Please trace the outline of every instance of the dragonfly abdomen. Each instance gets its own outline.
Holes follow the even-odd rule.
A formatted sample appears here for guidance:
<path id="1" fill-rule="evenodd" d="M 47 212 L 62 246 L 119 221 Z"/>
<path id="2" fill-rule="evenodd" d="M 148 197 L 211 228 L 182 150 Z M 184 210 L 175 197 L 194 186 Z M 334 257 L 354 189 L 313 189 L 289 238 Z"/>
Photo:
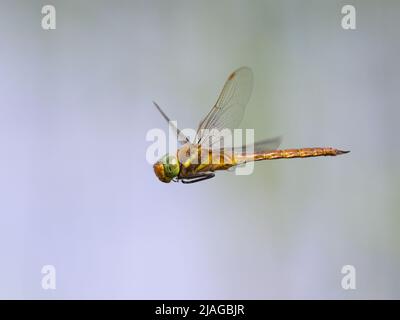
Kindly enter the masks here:
<path id="1" fill-rule="evenodd" d="M 321 148 L 310 148 L 288 149 L 271 151 L 265 152 L 261 152 L 249 155 L 244 155 L 245 161 L 253 161 L 270 160 L 278 159 L 301 158 L 311 157 L 328 156 L 334 156 L 347 153 L 350 151 L 344 151 L 332 148 Z"/>

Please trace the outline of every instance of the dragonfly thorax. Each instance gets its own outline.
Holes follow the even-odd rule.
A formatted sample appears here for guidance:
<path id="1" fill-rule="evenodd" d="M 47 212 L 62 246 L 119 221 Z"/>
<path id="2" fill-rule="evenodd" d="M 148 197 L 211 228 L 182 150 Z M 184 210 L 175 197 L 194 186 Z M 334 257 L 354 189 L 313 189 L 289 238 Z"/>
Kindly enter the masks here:
<path id="1" fill-rule="evenodd" d="M 177 157 L 173 155 L 169 155 L 167 154 L 154 164 L 153 168 L 156 175 L 159 179 L 159 180 L 163 182 L 168 183 L 174 178 L 178 176 L 180 171 L 180 166 Z"/>

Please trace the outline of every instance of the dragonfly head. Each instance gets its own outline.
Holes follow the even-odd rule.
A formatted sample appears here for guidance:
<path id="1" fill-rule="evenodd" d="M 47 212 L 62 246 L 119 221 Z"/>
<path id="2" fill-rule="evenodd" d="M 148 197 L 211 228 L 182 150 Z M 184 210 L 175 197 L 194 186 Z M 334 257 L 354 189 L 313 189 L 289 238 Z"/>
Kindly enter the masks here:
<path id="1" fill-rule="evenodd" d="M 180 169 L 179 163 L 176 156 L 170 155 L 165 155 L 165 156 L 155 163 L 153 167 L 156 175 L 159 179 L 159 180 L 163 182 L 168 183 L 174 178 L 178 176 Z"/>

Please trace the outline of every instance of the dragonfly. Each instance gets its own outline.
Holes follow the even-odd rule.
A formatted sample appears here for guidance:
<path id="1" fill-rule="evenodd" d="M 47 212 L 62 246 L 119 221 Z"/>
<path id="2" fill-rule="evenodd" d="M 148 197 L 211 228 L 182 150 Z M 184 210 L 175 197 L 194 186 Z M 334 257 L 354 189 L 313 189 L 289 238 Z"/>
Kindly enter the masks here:
<path id="1" fill-rule="evenodd" d="M 245 109 L 250 98 L 253 86 L 253 71 L 248 67 L 241 67 L 229 75 L 215 104 L 209 112 L 198 125 L 196 136 L 192 141 L 177 128 L 156 102 L 152 102 L 162 116 L 174 129 L 181 144 L 175 154 L 167 154 L 157 161 L 153 166 L 154 171 L 159 180 L 165 183 L 171 182 L 194 183 L 214 178 L 216 171 L 229 170 L 252 161 L 330 156 L 341 155 L 350 152 L 328 147 L 320 147 L 289 149 L 278 149 L 281 142 L 280 137 L 258 141 L 250 148 L 251 152 L 246 152 L 248 145 L 241 148 L 215 148 L 219 138 L 213 140 L 216 130 L 228 129 L 233 130 L 239 126 L 244 116 Z"/>

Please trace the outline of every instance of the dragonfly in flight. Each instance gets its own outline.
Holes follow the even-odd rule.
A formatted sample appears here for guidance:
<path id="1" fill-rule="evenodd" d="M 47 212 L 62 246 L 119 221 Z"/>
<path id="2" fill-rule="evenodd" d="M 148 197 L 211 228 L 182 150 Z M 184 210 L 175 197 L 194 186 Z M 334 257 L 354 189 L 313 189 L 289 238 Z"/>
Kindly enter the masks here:
<path id="1" fill-rule="evenodd" d="M 182 145 L 174 155 L 168 154 L 163 157 L 153 165 L 154 172 L 160 181 L 167 183 L 173 181 L 187 183 L 193 183 L 206 180 L 215 177 L 215 171 L 227 170 L 251 161 L 328 156 L 336 156 L 350 152 L 328 147 L 321 147 L 288 149 L 278 150 L 281 138 L 267 139 L 254 143 L 249 153 L 237 148 L 229 150 L 212 148 L 218 139 L 214 139 L 210 144 L 214 130 L 230 129 L 232 130 L 238 127 L 243 117 L 246 106 L 250 98 L 253 85 L 253 75 L 251 69 L 247 67 L 241 67 L 235 71 L 228 77 L 215 105 L 199 124 L 196 136 L 193 142 L 178 129 L 170 120 L 157 103 L 153 102 L 155 106 L 164 118 L 175 130 Z"/>

